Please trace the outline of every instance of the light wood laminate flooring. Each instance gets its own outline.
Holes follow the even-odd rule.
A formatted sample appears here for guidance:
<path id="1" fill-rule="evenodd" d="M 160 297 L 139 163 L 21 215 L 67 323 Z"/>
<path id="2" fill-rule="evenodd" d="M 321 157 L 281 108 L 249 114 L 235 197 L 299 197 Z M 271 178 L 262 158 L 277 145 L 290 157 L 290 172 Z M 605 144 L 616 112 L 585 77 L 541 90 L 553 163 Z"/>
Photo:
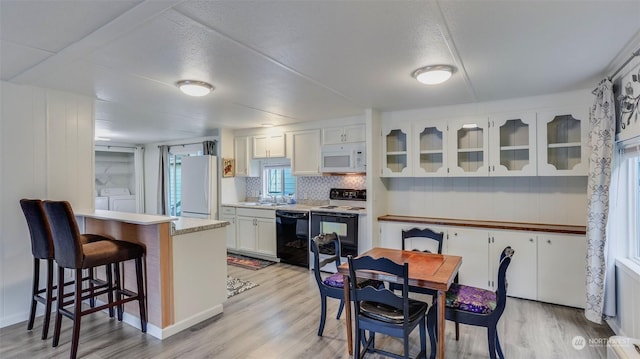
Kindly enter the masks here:
<path id="1" fill-rule="evenodd" d="M 105 312 L 83 317 L 78 356 L 86 358 L 240 358 L 244 359 L 287 358 L 349 358 L 346 348 L 344 313 L 341 320 L 335 320 L 339 301 L 329 298 L 327 320 L 323 337 L 317 337 L 320 307 L 318 290 L 311 271 L 284 264 L 278 264 L 256 271 L 229 266 L 228 275 L 260 284 L 259 286 L 232 297 L 224 305 L 224 313 L 162 341 L 145 334 L 130 326 L 108 318 Z M 614 334 L 608 326 L 594 324 L 584 319 L 583 310 L 519 299 L 509 298 L 506 309 L 499 324 L 499 334 L 506 357 L 512 359 L 534 359 L 606 358 L 605 339 Z M 52 327 L 47 341 L 40 340 L 42 317 L 38 317 L 33 331 L 26 331 L 26 321 L 0 330 L 0 358 L 26 358 L 30 359 L 53 358 L 68 358 L 70 345 L 71 321 L 63 317 L 63 328 L 58 349 L 51 347 Z M 446 322 L 446 358 L 488 358 L 486 329 L 460 325 L 460 340 L 456 342 L 452 322 Z M 402 351 L 401 342 L 397 339 L 380 336 L 375 343 L 398 352 Z M 575 350 L 570 342 L 575 335 L 601 342 L 597 345 L 587 345 L 583 350 Z M 412 334 L 411 354 L 415 355 L 419 347 L 417 330 Z M 380 358 L 376 354 L 367 358 Z"/>

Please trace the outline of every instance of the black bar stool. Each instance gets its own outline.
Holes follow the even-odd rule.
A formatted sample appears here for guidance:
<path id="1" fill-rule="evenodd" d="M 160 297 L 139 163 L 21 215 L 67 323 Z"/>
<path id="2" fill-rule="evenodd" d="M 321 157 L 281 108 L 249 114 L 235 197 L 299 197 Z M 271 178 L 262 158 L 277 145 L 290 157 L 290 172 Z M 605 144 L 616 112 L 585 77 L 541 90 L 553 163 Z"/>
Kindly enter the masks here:
<path id="1" fill-rule="evenodd" d="M 72 336 L 70 358 L 76 358 L 80 332 L 81 317 L 108 308 L 118 307 L 118 320 L 122 319 L 122 305 L 127 302 L 137 300 L 139 305 L 141 328 L 142 332 L 146 332 L 147 321 L 146 316 L 142 264 L 142 258 L 144 254 L 144 247 L 138 244 L 119 240 L 104 240 L 88 243 L 83 243 L 72 209 L 69 203 L 65 201 L 44 201 L 43 205 L 50 225 L 55 251 L 55 260 L 58 266 L 59 281 L 64 281 L 64 268 L 75 270 L 76 279 L 82 277 L 82 269 L 92 269 L 99 266 L 112 264 L 117 267 L 120 263 L 129 260 L 135 260 L 137 288 L 137 293 L 119 287 L 122 282 L 118 270 L 116 270 L 115 283 L 110 282 L 108 287 L 99 290 L 83 291 L 81 281 L 75 280 L 75 291 L 72 300 L 65 300 L 64 286 L 58 286 L 56 321 L 54 330 L 53 347 L 57 347 L 59 340 L 62 314 L 73 320 L 73 331 Z M 110 292 L 115 292 L 117 300 L 92 308 L 82 310 L 82 301 L 104 294 Z"/>
<path id="2" fill-rule="evenodd" d="M 54 252 L 54 248 L 51 233 L 41 200 L 37 199 L 21 199 L 20 204 L 28 226 L 30 234 L 32 254 L 34 259 L 33 266 L 33 278 L 31 302 L 29 318 L 27 329 L 32 330 L 34 325 L 37 303 L 44 304 L 45 308 L 42 335 L 43 340 L 47 338 L 52 304 L 56 297 L 54 291 L 58 287 L 54 282 L 53 270 Z M 88 283 L 90 288 L 102 287 L 107 283 L 93 278 L 93 271 L 89 271 L 88 275 L 82 278 L 83 281 Z M 47 271 L 46 283 L 43 289 L 40 286 L 40 264 L 41 260 L 46 260 Z M 94 235 L 81 236 L 84 243 L 107 239 L 106 237 Z M 107 281 L 111 281 L 109 268 L 107 270 Z M 63 284 L 68 285 L 73 284 L 73 280 Z M 113 318 L 113 309 L 111 308 L 109 313 Z M 113 301 L 112 294 L 108 300 Z"/>

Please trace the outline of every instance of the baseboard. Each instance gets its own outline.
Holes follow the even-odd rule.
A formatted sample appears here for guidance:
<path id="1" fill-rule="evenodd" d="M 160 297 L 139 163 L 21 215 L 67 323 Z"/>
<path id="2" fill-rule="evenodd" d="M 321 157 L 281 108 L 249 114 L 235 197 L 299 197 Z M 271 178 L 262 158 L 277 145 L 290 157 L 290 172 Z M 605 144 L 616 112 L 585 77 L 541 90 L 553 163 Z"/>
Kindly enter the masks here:
<path id="1" fill-rule="evenodd" d="M 262 253 L 251 252 L 234 249 L 227 249 L 227 252 L 230 253 L 244 256 L 249 257 L 266 260 L 279 263 L 280 259 L 276 257 L 270 255 L 260 254 Z"/>
<path id="2" fill-rule="evenodd" d="M 193 326 L 203 321 L 223 313 L 223 304 L 219 304 L 209 309 L 173 324 L 173 325 L 161 329 L 159 334 L 148 330 L 148 333 L 157 338 L 162 340 L 167 338 Z M 133 317 L 135 321 L 137 319 L 139 325 L 139 320 L 137 317 Z"/>

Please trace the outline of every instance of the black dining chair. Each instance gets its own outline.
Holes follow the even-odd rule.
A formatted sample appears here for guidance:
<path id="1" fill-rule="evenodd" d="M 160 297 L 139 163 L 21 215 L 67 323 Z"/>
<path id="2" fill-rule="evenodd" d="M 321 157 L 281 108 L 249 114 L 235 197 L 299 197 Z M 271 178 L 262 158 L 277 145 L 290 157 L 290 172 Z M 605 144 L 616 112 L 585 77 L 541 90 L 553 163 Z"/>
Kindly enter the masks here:
<path id="1" fill-rule="evenodd" d="M 33 276 L 30 311 L 27 330 L 32 330 L 34 325 L 37 303 L 45 305 L 41 339 L 47 339 L 48 333 L 52 304 L 56 299 L 55 291 L 58 286 L 58 282 L 54 283 L 54 277 L 53 273 L 54 263 L 54 248 L 51 230 L 40 199 L 20 199 L 20 205 L 26 220 L 30 235 L 32 255 L 33 255 Z M 98 289 L 106 284 L 107 282 L 94 278 L 92 271 L 88 271 L 87 275 L 83 276 L 82 281 L 88 284 L 89 288 Z M 40 264 L 42 260 L 46 261 L 46 279 L 44 287 L 40 286 Z M 94 235 L 82 235 L 81 240 L 86 243 L 107 239 L 109 239 L 105 237 Z M 68 286 L 74 283 L 73 281 L 68 281 L 62 284 Z M 111 317 L 115 316 L 111 308 L 109 312 Z M 91 307 L 95 306 L 95 301 L 91 301 Z"/>
<path id="2" fill-rule="evenodd" d="M 334 263 L 337 267 L 341 265 L 340 253 L 340 241 L 337 233 L 331 233 L 327 234 L 321 234 L 311 239 L 311 248 L 314 256 L 313 269 L 315 278 L 320 292 L 321 300 L 321 314 L 318 332 L 318 336 L 322 336 L 325 324 L 327 305 L 327 297 L 341 300 L 336 319 L 339 319 L 344 308 L 344 286 L 343 275 L 338 273 L 334 274 L 323 279 L 321 275 L 321 269 L 330 263 Z M 320 248 L 329 247 L 334 254 L 328 255 L 323 259 L 320 259 Z"/>
<path id="3" fill-rule="evenodd" d="M 374 272 L 387 278 L 396 277 L 402 284 L 402 295 L 397 295 L 393 290 L 381 287 L 350 285 L 351 297 L 353 301 L 355 325 L 354 358 L 360 359 L 367 353 L 376 353 L 397 358 L 410 358 L 409 350 L 410 346 L 409 335 L 418 326 L 420 334 L 420 351 L 415 358 L 426 358 L 426 332 L 425 315 L 427 308 L 427 303 L 409 298 L 408 283 L 409 263 L 398 264 L 387 258 L 374 258 L 367 256 L 356 258 L 348 256 L 350 278 L 357 278 L 361 271 Z M 397 354 L 375 346 L 375 337 L 376 333 L 402 338 L 404 349 L 403 354 Z M 355 279 L 348 282 L 355 283 Z"/>
<path id="4" fill-rule="evenodd" d="M 86 315 L 114 307 L 118 309 L 118 320 L 122 320 L 122 311 L 124 303 L 137 300 L 139 308 L 141 331 L 146 332 L 147 323 L 145 305 L 142 262 L 145 251 L 143 245 L 122 240 L 104 240 L 86 243 L 82 239 L 71 205 L 65 201 L 44 201 L 43 205 L 51 230 L 54 247 L 55 260 L 58 267 L 58 283 L 64 282 L 64 269 L 73 269 L 76 278 L 81 278 L 83 270 L 105 265 L 113 265 L 115 276 L 114 281 L 99 290 L 85 290 L 82 286 L 82 281 L 76 279 L 73 294 L 68 300 L 65 294 L 65 286 L 59 285 L 57 292 L 57 308 L 53 339 L 53 347 L 58 346 L 61 329 L 61 321 L 63 315 L 73 321 L 70 358 L 76 358 L 79 341 L 81 318 Z M 122 282 L 118 268 L 119 264 L 129 260 L 135 260 L 135 275 L 137 287 L 137 293 L 121 287 Z M 115 294 L 116 299 L 105 304 L 83 310 L 82 301 L 109 293 Z"/>
<path id="5" fill-rule="evenodd" d="M 420 229 L 420 228 L 415 227 L 408 230 L 402 230 L 402 250 L 407 250 L 420 251 L 430 253 L 442 254 L 444 239 L 444 232 L 436 232 L 429 228 Z M 409 292 L 429 295 L 433 297 L 432 305 L 435 305 L 437 297 L 437 290 L 413 286 L 409 286 Z M 457 341 L 459 338 L 459 325 L 456 321 L 455 326 L 455 335 Z M 399 285 L 392 283 L 389 286 L 395 290 L 399 290 Z M 458 275 L 456 274 L 453 282 L 458 284 Z"/>
<path id="6" fill-rule="evenodd" d="M 441 254 L 444 240 L 444 232 L 436 232 L 429 228 L 419 229 L 421 228 L 414 228 L 407 230 L 402 230 L 402 250 L 417 250 L 430 253 L 436 253 Z"/>
<path id="7" fill-rule="evenodd" d="M 510 247 L 506 247 L 501 254 L 498 272 L 498 286 L 495 292 L 475 287 L 457 284 L 452 284 L 446 295 L 445 315 L 446 319 L 469 325 L 486 327 L 489 351 L 490 359 L 496 359 L 496 355 L 501 359 L 505 359 L 499 340 L 497 325 L 505 309 L 507 284 L 506 279 L 506 272 L 515 251 Z M 431 345 L 431 359 L 435 358 L 435 350 L 436 340 L 444 340 L 436 337 L 437 315 L 435 306 L 431 306 L 427 314 L 427 323 Z"/>

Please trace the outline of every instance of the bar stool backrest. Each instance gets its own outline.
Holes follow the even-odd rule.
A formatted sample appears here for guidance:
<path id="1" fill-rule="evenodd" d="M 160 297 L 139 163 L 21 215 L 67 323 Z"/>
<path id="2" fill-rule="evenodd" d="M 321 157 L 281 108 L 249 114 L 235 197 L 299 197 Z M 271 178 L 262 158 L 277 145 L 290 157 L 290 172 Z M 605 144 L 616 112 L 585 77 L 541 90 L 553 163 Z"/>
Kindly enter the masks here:
<path id="1" fill-rule="evenodd" d="M 55 249 L 55 259 L 59 267 L 70 268 L 82 268 L 83 256 L 81 236 L 70 204 L 66 201 L 44 201 L 43 204 L 50 226 Z"/>
<path id="2" fill-rule="evenodd" d="M 38 259 L 54 259 L 54 246 L 51 231 L 42 205 L 42 201 L 38 199 L 21 199 L 20 204 L 23 212 L 30 232 L 31 246 L 33 256 Z"/>

